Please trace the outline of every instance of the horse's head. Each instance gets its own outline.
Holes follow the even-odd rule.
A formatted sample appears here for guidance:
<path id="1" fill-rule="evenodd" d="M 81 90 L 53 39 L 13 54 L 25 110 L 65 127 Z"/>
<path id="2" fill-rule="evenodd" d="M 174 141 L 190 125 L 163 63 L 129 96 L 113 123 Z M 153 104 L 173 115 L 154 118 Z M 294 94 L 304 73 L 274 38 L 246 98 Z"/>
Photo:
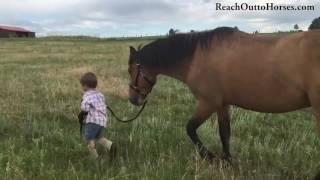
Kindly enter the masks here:
<path id="1" fill-rule="evenodd" d="M 156 82 L 156 76 L 154 72 L 149 68 L 143 66 L 143 65 L 141 61 L 140 49 L 138 52 L 135 48 L 131 47 L 130 48 L 129 66 L 128 71 L 130 75 L 129 94 L 129 101 L 133 104 L 137 106 L 141 106 L 145 102 L 148 95 L 152 90 L 152 89 Z"/>

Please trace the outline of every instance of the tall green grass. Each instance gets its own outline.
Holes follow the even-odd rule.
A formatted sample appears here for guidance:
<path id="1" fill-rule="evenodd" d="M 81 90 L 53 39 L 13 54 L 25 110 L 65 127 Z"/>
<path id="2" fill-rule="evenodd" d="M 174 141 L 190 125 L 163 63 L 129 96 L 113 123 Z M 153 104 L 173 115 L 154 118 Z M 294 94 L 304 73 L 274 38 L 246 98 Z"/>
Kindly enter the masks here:
<path id="1" fill-rule="evenodd" d="M 302 111 L 283 114 L 262 114 L 234 108 L 232 115 L 232 136 L 231 145 L 235 164 L 231 167 L 219 161 L 209 164 L 199 158 L 195 148 L 187 136 L 185 130 L 185 126 L 194 109 L 194 99 L 190 92 L 182 83 L 166 77 L 161 77 L 150 97 L 150 101 L 141 117 L 136 121 L 130 124 L 120 124 L 111 117 L 109 127 L 106 134 L 112 140 L 119 145 L 119 155 L 117 160 L 111 164 L 108 158 L 108 153 L 99 148 L 101 155 L 98 161 L 94 162 L 88 159 L 85 145 L 80 141 L 76 116 L 79 110 L 79 105 L 82 94 L 78 81 L 81 74 L 87 71 L 94 71 L 98 76 L 100 81 L 99 88 L 108 98 L 108 102 L 117 112 L 121 117 L 127 117 L 134 113 L 138 110 L 127 102 L 127 88 L 128 78 L 127 71 L 128 47 L 146 43 L 150 40 L 128 40 L 124 41 L 112 40 L 80 39 L 52 39 L 0 39 L 0 179 L 138 179 L 268 179 L 311 179 L 320 168 L 320 142 L 313 117 L 310 112 Z M 208 147 L 219 155 L 223 154 L 217 130 L 216 118 L 212 117 L 199 131 L 200 136 Z"/>

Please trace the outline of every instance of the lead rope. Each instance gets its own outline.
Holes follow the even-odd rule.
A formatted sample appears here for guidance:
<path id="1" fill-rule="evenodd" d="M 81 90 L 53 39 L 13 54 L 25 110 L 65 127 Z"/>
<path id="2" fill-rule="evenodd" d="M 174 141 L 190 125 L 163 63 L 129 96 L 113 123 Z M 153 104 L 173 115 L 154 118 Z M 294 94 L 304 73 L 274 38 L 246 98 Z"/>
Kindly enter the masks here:
<path id="1" fill-rule="evenodd" d="M 114 112 L 111 107 L 107 106 L 107 110 L 109 110 L 112 116 L 118 121 L 122 123 L 128 123 L 133 121 L 138 118 L 143 111 L 147 103 L 147 101 L 145 101 L 143 105 L 139 111 L 134 117 L 130 119 L 124 120 L 118 117 Z M 82 114 L 80 118 L 80 114 L 78 117 L 80 125 L 80 139 L 81 141 L 83 131 L 84 121 L 84 116 L 86 116 L 86 114 Z"/>
<path id="2" fill-rule="evenodd" d="M 137 114 L 132 118 L 125 120 L 122 119 L 117 116 L 110 106 L 107 106 L 107 108 L 110 112 L 113 117 L 118 121 L 122 123 L 126 123 L 131 122 L 137 119 L 143 111 L 147 103 L 147 101 L 145 101 L 143 105 Z"/>

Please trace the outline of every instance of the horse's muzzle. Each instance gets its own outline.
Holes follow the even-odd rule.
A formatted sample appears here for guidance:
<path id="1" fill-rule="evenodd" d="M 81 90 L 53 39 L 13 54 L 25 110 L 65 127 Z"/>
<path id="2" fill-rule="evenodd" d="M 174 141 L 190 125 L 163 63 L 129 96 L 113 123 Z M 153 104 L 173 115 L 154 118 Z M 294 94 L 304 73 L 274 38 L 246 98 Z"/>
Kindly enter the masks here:
<path id="1" fill-rule="evenodd" d="M 142 102 L 138 96 L 132 96 L 134 97 L 129 97 L 129 100 L 133 105 L 137 106 L 141 106 L 143 104 L 143 100 Z"/>

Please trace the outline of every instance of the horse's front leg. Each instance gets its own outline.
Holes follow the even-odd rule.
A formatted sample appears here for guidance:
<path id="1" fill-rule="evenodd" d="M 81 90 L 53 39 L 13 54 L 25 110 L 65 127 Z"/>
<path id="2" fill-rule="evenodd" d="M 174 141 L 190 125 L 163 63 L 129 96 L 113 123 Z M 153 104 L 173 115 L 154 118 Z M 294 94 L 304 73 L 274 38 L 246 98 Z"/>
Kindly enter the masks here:
<path id="1" fill-rule="evenodd" d="M 219 132 L 219 133 L 223 148 L 224 156 L 223 158 L 228 161 L 231 161 L 230 146 L 230 137 L 231 133 L 230 124 L 230 106 L 226 106 L 224 107 L 219 109 L 217 114 L 218 114 Z"/>
<path id="2" fill-rule="evenodd" d="M 197 147 L 199 151 L 200 156 L 203 158 L 205 158 L 211 161 L 214 157 L 215 159 L 215 155 L 206 148 L 201 141 L 198 136 L 196 130 L 213 114 L 211 113 L 215 112 L 212 107 L 209 107 L 206 103 L 199 101 L 198 104 L 197 109 L 193 116 L 189 121 L 186 128 L 188 136 L 190 137 L 192 141 Z"/>

